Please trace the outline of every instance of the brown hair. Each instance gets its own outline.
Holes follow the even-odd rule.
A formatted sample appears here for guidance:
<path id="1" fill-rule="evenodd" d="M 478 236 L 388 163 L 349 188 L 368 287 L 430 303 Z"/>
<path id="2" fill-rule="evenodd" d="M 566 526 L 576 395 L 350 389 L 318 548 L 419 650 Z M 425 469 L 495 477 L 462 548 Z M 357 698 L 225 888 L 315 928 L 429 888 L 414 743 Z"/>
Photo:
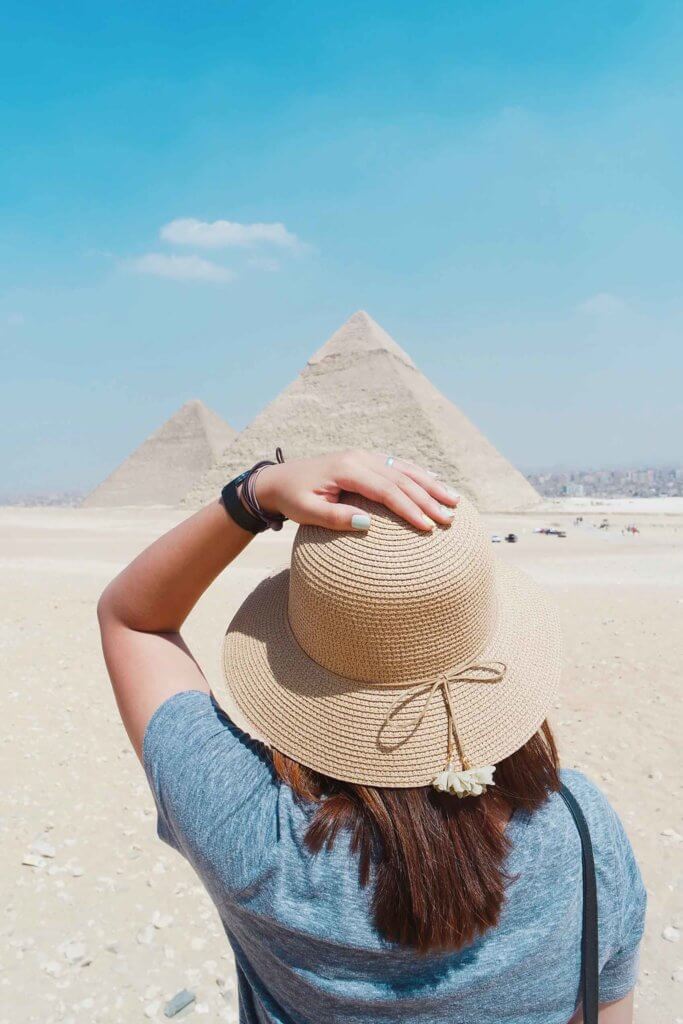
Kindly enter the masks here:
<path id="1" fill-rule="evenodd" d="M 301 802 L 318 803 L 304 839 L 311 854 L 332 846 L 342 830 L 350 832 L 352 852 L 358 856 L 359 881 L 363 888 L 374 881 L 372 906 L 376 928 L 384 938 L 421 952 L 459 950 L 498 923 L 509 878 L 502 869 L 510 844 L 503 827 L 510 812 L 532 812 L 544 803 L 550 792 L 559 790 L 559 762 L 555 742 L 547 721 L 537 733 L 520 749 L 496 765 L 495 784 L 482 796 L 459 799 L 429 787 L 405 788 L 380 788 L 337 781 L 307 768 L 277 751 L 270 751 L 275 772 Z"/>

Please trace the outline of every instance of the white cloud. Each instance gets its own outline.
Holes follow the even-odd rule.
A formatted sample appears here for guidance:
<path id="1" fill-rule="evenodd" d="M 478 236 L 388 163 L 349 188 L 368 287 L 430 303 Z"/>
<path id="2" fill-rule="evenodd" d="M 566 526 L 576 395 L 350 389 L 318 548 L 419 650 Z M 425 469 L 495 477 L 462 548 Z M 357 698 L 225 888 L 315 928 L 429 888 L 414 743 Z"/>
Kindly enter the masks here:
<path id="1" fill-rule="evenodd" d="M 199 248 L 255 247 L 261 244 L 268 244 L 288 249 L 295 249 L 301 247 L 301 243 L 297 236 L 287 230 L 284 224 L 278 222 L 243 224 L 222 220 L 207 222 L 192 218 L 178 218 L 161 227 L 160 236 L 163 240 L 180 245 L 190 245 Z"/>
<path id="2" fill-rule="evenodd" d="M 590 315 L 599 316 L 610 316 L 627 310 L 627 303 L 620 297 L 611 293 L 606 292 L 602 292 L 594 295 L 579 303 L 577 308 L 579 312 Z"/>
<path id="3" fill-rule="evenodd" d="M 179 256 L 174 254 L 152 253 L 147 253 L 130 261 L 129 265 L 131 269 L 138 273 L 181 281 L 200 281 L 218 283 L 230 282 L 235 276 L 232 270 L 218 264 L 195 255 L 185 256 Z"/>

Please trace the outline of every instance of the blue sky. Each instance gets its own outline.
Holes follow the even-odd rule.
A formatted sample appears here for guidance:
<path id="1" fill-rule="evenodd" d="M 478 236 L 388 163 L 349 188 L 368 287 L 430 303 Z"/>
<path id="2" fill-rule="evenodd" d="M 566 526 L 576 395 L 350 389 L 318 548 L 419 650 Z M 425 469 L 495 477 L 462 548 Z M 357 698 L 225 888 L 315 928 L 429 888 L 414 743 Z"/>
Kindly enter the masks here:
<path id="1" fill-rule="evenodd" d="M 0 349 L 2 353 L 0 469 L 3 494 L 91 487 L 186 399 L 199 396 L 239 429 L 295 376 L 313 350 L 353 311 L 364 307 L 404 346 L 425 373 L 520 467 L 683 462 L 683 187 L 683 69 L 683 8 L 674 2 L 560 2 L 263 2 L 19 4 L 6 0 L 0 19 Z"/>

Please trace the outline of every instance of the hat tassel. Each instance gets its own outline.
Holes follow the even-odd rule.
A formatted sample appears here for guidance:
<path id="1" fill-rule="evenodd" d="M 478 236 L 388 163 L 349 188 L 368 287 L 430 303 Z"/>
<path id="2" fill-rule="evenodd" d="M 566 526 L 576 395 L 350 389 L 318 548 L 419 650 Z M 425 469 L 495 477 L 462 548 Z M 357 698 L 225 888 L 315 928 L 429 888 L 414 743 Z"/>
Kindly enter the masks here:
<path id="1" fill-rule="evenodd" d="M 489 786 L 495 785 L 493 778 L 495 770 L 495 765 L 489 765 L 477 768 L 468 768 L 457 771 L 449 767 L 445 769 L 436 776 L 432 782 L 432 786 L 438 791 L 455 795 L 459 798 L 480 795 L 485 792 Z"/>
<path id="2" fill-rule="evenodd" d="M 445 769 L 438 773 L 431 784 L 438 791 L 455 795 L 460 799 L 470 796 L 477 796 L 486 792 L 489 787 L 495 785 L 494 779 L 495 765 L 472 767 L 462 748 L 456 727 L 449 686 L 449 680 L 445 675 L 441 677 L 440 683 L 446 707 L 448 723 L 448 760 Z M 498 670 L 485 666 L 475 666 L 479 669 L 490 673 L 489 681 L 496 682 L 501 681 L 505 673 L 505 666 L 501 664 Z M 452 767 L 456 750 L 462 764 L 462 769 L 456 770 Z"/>

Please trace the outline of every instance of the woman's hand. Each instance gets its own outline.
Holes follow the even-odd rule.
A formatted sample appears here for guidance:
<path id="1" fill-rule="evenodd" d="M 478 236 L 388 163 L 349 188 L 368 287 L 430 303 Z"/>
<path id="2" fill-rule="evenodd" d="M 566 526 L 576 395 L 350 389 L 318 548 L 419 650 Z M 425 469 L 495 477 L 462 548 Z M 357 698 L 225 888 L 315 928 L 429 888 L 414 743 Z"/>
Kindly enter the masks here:
<path id="1" fill-rule="evenodd" d="M 397 458 L 389 465 L 386 455 L 357 449 L 268 466 L 261 470 L 255 482 L 255 493 L 261 507 L 269 512 L 282 514 L 300 524 L 317 525 L 337 530 L 367 530 L 370 525 L 370 517 L 362 510 L 339 500 L 342 492 L 355 493 L 382 504 L 420 530 L 429 532 L 436 523 L 446 525 L 452 521 L 459 496 L 429 472 L 412 463 Z"/>

